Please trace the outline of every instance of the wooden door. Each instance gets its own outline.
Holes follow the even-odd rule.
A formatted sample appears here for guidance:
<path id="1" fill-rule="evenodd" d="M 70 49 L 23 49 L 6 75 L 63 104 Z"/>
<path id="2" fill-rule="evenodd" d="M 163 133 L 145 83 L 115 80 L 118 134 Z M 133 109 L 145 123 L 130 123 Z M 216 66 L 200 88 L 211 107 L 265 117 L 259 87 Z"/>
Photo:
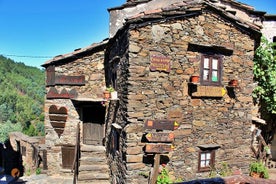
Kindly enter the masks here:
<path id="1" fill-rule="evenodd" d="M 104 136 L 104 123 L 105 109 L 100 105 L 94 105 L 96 106 L 92 106 L 83 108 L 83 140 L 84 144 L 95 145 L 102 145 Z"/>

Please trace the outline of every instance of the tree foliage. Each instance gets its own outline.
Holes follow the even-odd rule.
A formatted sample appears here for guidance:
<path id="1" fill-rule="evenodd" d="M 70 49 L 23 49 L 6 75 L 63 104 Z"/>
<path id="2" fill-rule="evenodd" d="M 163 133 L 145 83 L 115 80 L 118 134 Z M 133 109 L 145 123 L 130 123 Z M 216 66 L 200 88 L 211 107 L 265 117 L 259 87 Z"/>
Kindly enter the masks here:
<path id="1" fill-rule="evenodd" d="M 257 48 L 254 59 L 254 76 L 256 83 L 257 81 L 257 86 L 254 90 L 253 93 L 253 97 L 256 103 L 260 104 L 262 110 L 266 113 L 276 114 L 276 56 L 275 43 L 273 43 L 269 42 L 266 38 L 262 37 L 260 46 Z"/>
<path id="2" fill-rule="evenodd" d="M 34 135 L 34 131 L 37 134 L 42 134 L 44 133 L 36 130 L 27 131 L 30 127 L 30 129 L 36 128 L 36 125 L 39 124 L 39 131 L 44 129 L 40 127 L 43 120 L 43 115 L 44 93 L 44 72 L 38 68 L 27 66 L 22 63 L 17 63 L 10 59 L 4 57 L 0 55 L 0 123 L 4 125 L 10 123 L 16 126 L 20 126 L 21 130 L 25 130 L 26 133 L 31 132 L 31 135 Z M 1 132 L 5 127 L 1 125 L 0 130 Z"/>

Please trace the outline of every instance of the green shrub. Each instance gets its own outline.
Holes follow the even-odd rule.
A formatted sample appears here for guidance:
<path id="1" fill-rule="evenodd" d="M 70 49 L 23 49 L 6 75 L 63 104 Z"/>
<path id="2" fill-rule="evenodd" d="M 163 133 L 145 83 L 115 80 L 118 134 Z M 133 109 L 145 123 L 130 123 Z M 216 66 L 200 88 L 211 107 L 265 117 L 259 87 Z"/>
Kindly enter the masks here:
<path id="1" fill-rule="evenodd" d="M 266 166 L 261 162 L 252 162 L 250 165 L 250 175 L 252 172 L 259 173 L 260 175 L 260 177 L 262 177 L 266 179 L 270 178 L 269 177 L 268 170 Z"/>

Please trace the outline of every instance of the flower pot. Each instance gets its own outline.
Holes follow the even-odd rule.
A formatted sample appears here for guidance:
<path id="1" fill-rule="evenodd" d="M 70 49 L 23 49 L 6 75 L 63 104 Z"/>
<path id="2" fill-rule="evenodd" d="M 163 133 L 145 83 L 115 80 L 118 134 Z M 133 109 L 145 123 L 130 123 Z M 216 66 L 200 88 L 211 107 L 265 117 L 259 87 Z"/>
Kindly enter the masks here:
<path id="1" fill-rule="evenodd" d="M 111 93 L 108 91 L 104 91 L 103 93 L 104 99 L 110 99 L 111 97 Z"/>
<path id="2" fill-rule="evenodd" d="M 199 83 L 199 78 L 200 80 L 199 76 L 191 76 L 190 81 L 193 83 Z"/>
<path id="3" fill-rule="evenodd" d="M 111 91 L 111 99 L 117 99 L 118 98 L 117 93 L 117 91 L 113 91 L 112 93 Z"/>
<path id="4" fill-rule="evenodd" d="M 232 79 L 234 80 L 230 80 L 229 85 L 229 86 L 236 87 L 238 86 L 238 80 Z"/>
<path id="5" fill-rule="evenodd" d="M 255 172 L 251 172 L 250 175 L 251 177 L 256 178 L 260 178 L 260 175 L 262 174 Z"/>

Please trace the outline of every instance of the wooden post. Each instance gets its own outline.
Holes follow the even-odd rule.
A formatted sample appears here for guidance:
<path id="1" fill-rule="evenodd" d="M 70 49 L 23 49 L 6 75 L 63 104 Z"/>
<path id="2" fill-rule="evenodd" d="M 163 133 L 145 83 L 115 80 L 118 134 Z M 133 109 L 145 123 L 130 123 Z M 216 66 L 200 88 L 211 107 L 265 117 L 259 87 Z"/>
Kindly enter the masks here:
<path id="1" fill-rule="evenodd" d="M 156 184 L 157 178 L 159 173 L 158 170 L 159 172 L 160 162 L 160 154 L 155 154 L 154 159 L 154 165 L 151 175 L 150 182 L 148 183 L 152 184 Z"/>

